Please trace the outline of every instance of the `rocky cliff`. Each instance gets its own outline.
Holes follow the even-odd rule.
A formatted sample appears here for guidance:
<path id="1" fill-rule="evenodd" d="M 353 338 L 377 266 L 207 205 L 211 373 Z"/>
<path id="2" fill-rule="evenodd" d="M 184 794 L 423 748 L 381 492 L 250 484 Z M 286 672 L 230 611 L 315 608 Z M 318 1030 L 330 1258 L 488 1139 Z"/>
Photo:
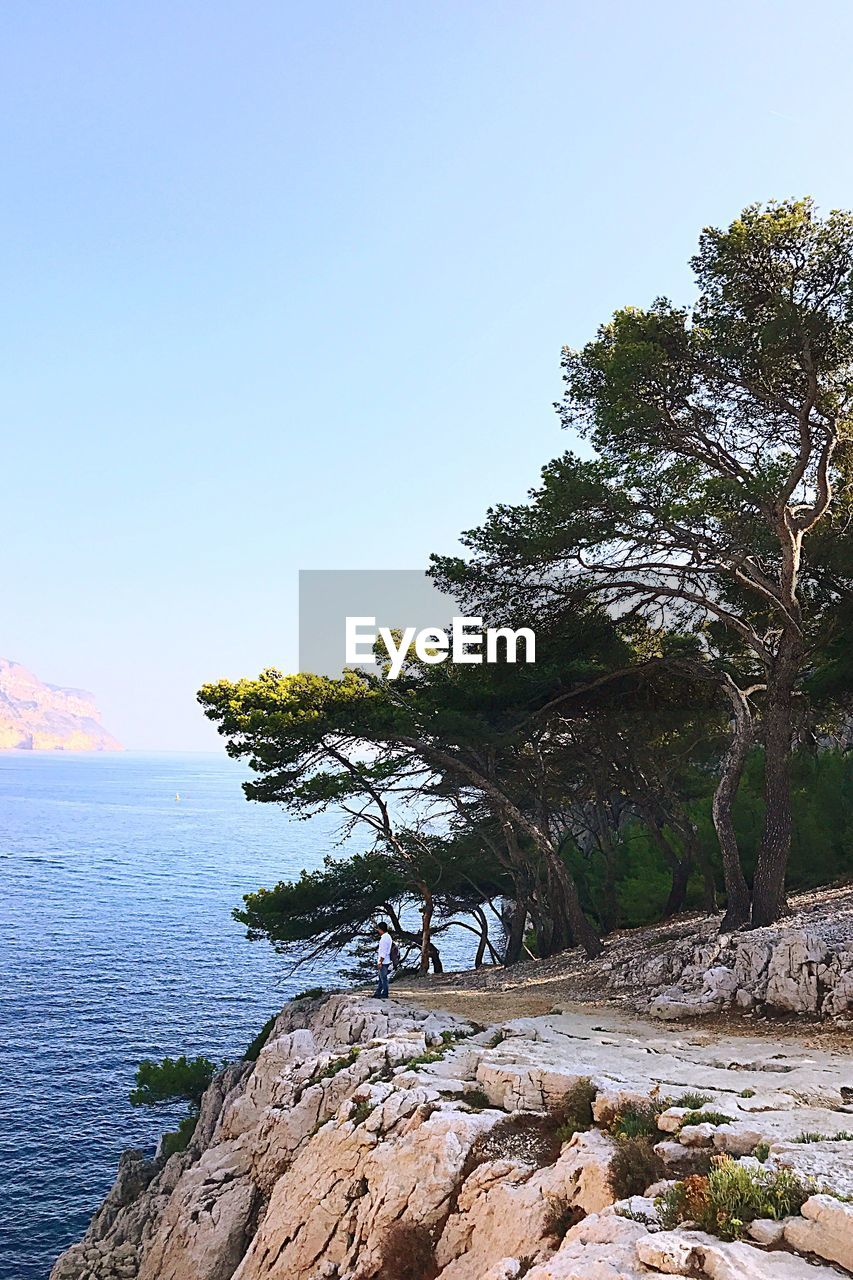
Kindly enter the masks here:
<path id="1" fill-rule="evenodd" d="M 93 695 L 85 691 L 45 684 L 21 664 L 0 657 L 0 749 L 87 751 L 94 750 L 121 750 L 121 744 L 103 727 Z"/>
<path id="2" fill-rule="evenodd" d="M 281 1013 L 256 1061 L 228 1066 L 207 1090 L 191 1147 L 164 1160 L 129 1151 L 122 1157 L 118 1180 L 82 1242 L 67 1251 L 53 1269 L 52 1280 L 473 1280 L 630 1280 L 667 1274 L 722 1280 L 829 1280 L 853 1264 L 853 1138 L 843 1125 L 853 1108 L 850 1054 L 791 1037 L 783 1041 L 689 1030 L 680 1034 L 620 1011 L 560 1012 L 483 1028 L 447 1014 L 349 995 L 293 1002 Z M 763 1188 L 775 1179 L 802 1192 L 786 1212 L 758 1212 L 734 1229 L 742 1240 L 666 1221 L 660 1195 L 697 1195 L 705 1171 L 720 1167 Z M 650 1126 L 640 1163 L 627 1159 L 629 1123 Z M 566 1106 L 579 1093 L 590 1113 L 585 1119 Z"/>

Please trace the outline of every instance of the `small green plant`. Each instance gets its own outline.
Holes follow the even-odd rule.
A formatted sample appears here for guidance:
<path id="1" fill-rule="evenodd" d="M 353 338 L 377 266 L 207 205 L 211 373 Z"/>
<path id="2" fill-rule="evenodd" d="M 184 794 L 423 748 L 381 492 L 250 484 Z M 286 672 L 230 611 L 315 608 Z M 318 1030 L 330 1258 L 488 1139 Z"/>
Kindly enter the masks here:
<path id="1" fill-rule="evenodd" d="M 543 1225 L 543 1234 L 561 1244 L 569 1229 L 585 1218 L 585 1213 L 581 1208 L 573 1203 L 569 1197 L 562 1196 L 550 1200 Z"/>
<path id="2" fill-rule="evenodd" d="M 358 1126 L 364 1122 L 372 1113 L 375 1109 L 375 1105 L 370 1101 L 365 1099 L 355 1103 L 349 1117 L 354 1126 Z"/>
<path id="3" fill-rule="evenodd" d="M 658 1117 L 669 1105 L 666 1100 L 648 1100 L 650 1101 L 626 1104 L 614 1117 L 608 1126 L 610 1134 L 618 1139 L 644 1137 L 648 1139 L 658 1138 Z"/>
<path id="4" fill-rule="evenodd" d="M 458 1028 L 456 1029 L 446 1029 L 441 1032 L 441 1040 L 446 1045 L 450 1045 L 466 1038 L 472 1033 L 466 1028 Z"/>
<path id="5" fill-rule="evenodd" d="M 594 1123 L 593 1106 L 598 1091 L 588 1077 L 582 1077 L 575 1082 L 552 1109 L 550 1113 L 557 1127 L 557 1135 L 561 1143 L 569 1140 L 575 1133 L 588 1131 Z"/>
<path id="6" fill-rule="evenodd" d="M 499 1046 L 506 1038 L 506 1034 L 502 1029 L 498 1029 L 492 1036 L 485 1046 L 486 1048 L 493 1049 Z"/>
<path id="7" fill-rule="evenodd" d="M 706 1123 L 714 1125 L 728 1124 L 732 1121 L 731 1117 L 720 1112 L 714 1111 L 703 1112 L 698 1110 L 694 1110 L 687 1113 L 682 1119 L 679 1128 Z"/>
<path id="8" fill-rule="evenodd" d="M 642 1194 L 652 1184 L 667 1176 L 667 1168 L 663 1161 L 655 1152 L 648 1136 L 620 1137 L 609 1168 L 608 1180 L 615 1199 L 619 1200 Z"/>
<path id="9" fill-rule="evenodd" d="M 666 1229 L 671 1229 L 686 1221 L 695 1222 L 699 1228 L 727 1240 L 741 1238 L 749 1224 L 757 1218 L 771 1218 L 775 1220 L 797 1213 L 813 1190 L 799 1176 L 790 1170 L 751 1169 L 726 1155 L 715 1159 L 707 1176 L 691 1176 L 676 1184 L 656 1200 L 660 1223 Z"/>
<path id="10" fill-rule="evenodd" d="M 407 1060 L 403 1065 L 405 1070 L 410 1070 L 422 1065 L 428 1065 L 443 1060 L 449 1046 L 428 1050 Z"/>
<path id="11" fill-rule="evenodd" d="M 318 1074 L 317 1079 L 319 1080 L 331 1078 L 352 1066 L 355 1062 L 361 1050 L 359 1046 L 353 1046 L 345 1056 L 334 1059 Z"/>
<path id="12" fill-rule="evenodd" d="M 737 1095 L 741 1098 L 746 1099 L 751 1098 L 755 1096 L 755 1090 L 748 1088 L 746 1088 Z"/>
<path id="13" fill-rule="evenodd" d="M 645 1226 L 657 1225 L 657 1219 L 643 1212 L 636 1212 L 629 1208 L 621 1207 L 614 1210 L 616 1216 L 632 1221 L 638 1222 Z"/>
<path id="14" fill-rule="evenodd" d="M 794 1138 L 793 1141 L 800 1144 L 810 1144 L 817 1143 L 828 1140 L 827 1135 L 814 1131 L 801 1131 L 801 1133 Z"/>
<path id="15" fill-rule="evenodd" d="M 317 986 L 308 988 L 291 997 L 292 1002 L 308 999 L 314 999 L 319 998 L 326 994 L 325 989 L 321 986 Z"/>
<path id="16" fill-rule="evenodd" d="M 182 1119 L 179 1123 L 177 1130 L 165 1132 L 161 1138 L 160 1146 L 161 1154 L 167 1158 L 177 1152 L 186 1150 L 192 1138 L 197 1124 L 198 1117 L 197 1113 L 191 1113 Z"/>
<path id="17" fill-rule="evenodd" d="M 475 1111 L 480 1111 L 494 1107 L 487 1094 L 482 1089 L 472 1089 L 465 1092 L 462 1099 L 463 1103 L 471 1109 Z"/>
<path id="18" fill-rule="evenodd" d="M 259 1033 L 251 1042 L 243 1055 L 245 1060 L 250 1061 L 256 1061 L 262 1048 L 263 1048 L 270 1036 L 278 1015 L 272 1015 L 264 1025 Z"/>
<path id="19" fill-rule="evenodd" d="M 672 1106 L 683 1107 L 691 1110 L 697 1110 L 714 1099 L 711 1096 L 700 1092 L 690 1091 L 686 1091 L 673 1101 L 667 1105 Z M 663 1107 L 662 1110 L 668 1109 Z"/>
<path id="20" fill-rule="evenodd" d="M 763 1164 L 769 1158 L 770 1152 L 770 1145 L 765 1140 L 757 1144 L 752 1153 L 754 1158 Z"/>
<path id="21" fill-rule="evenodd" d="M 831 1141 L 853 1141 L 853 1132 L 846 1130 L 838 1130 L 832 1137 Z"/>

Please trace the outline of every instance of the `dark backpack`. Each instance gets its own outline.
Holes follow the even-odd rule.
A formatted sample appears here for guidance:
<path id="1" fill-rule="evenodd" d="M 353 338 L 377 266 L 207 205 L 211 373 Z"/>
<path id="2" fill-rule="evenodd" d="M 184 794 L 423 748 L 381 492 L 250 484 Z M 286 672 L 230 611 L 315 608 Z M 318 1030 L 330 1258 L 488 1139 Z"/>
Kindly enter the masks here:
<path id="1" fill-rule="evenodd" d="M 399 968 L 401 963 L 401 954 L 398 944 L 394 941 L 392 941 L 390 952 L 390 960 L 392 965 L 395 970 Z"/>

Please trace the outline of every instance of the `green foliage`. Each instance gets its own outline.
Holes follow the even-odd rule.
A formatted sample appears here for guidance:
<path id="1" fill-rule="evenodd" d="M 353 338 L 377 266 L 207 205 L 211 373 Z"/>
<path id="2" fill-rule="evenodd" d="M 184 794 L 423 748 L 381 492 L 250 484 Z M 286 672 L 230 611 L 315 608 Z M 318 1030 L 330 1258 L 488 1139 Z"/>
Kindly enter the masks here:
<path id="1" fill-rule="evenodd" d="M 615 1199 L 619 1200 L 642 1194 L 649 1186 L 667 1176 L 667 1167 L 654 1150 L 652 1140 L 647 1136 L 621 1137 L 611 1161 L 608 1176 L 609 1183 Z"/>
<path id="2" fill-rule="evenodd" d="M 446 1054 L 449 1047 L 446 1043 L 443 1048 L 437 1048 L 425 1051 L 418 1055 L 412 1057 L 403 1064 L 405 1070 L 411 1070 L 423 1065 L 428 1065 L 442 1060 Z"/>
<path id="3" fill-rule="evenodd" d="M 161 1154 L 167 1158 L 177 1152 L 186 1150 L 193 1136 L 197 1123 L 198 1117 L 196 1113 L 192 1113 L 181 1120 L 176 1131 L 165 1132 L 162 1136 L 160 1146 Z"/>
<path id="4" fill-rule="evenodd" d="M 697 1110 L 709 1103 L 714 1099 L 710 1095 L 694 1091 L 685 1091 L 676 1098 L 667 1104 L 668 1106 L 683 1107 L 692 1110 Z M 739 1096 L 745 1097 L 753 1095 L 749 1092 L 745 1092 Z M 668 1109 L 663 1107 L 662 1110 Z"/>
<path id="5" fill-rule="evenodd" d="M 463 1095 L 462 1102 L 476 1112 L 488 1109 L 499 1109 L 490 1100 L 487 1094 L 482 1089 L 474 1088 L 466 1091 Z"/>
<path id="6" fill-rule="evenodd" d="M 597 1089 L 587 1076 L 575 1082 L 552 1109 L 551 1114 L 557 1126 L 557 1134 L 560 1142 L 566 1142 L 577 1132 L 585 1132 L 593 1126 L 593 1104 L 597 1095 Z"/>
<path id="7" fill-rule="evenodd" d="M 769 1158 L 770 1152 L 770 1145 L 765 1140 L 757 1144 L 752 1153 L 753 1157 L 760 1162 L 763 1163 Z"/>
<path id="8" fill-rule="evenodd" d="M 325 989 L 321 986 L 315 986 L 304 990 L 291 997 L 291 1002 L 308 999 L 316 999 L 322 997 L 325 993 Z"/>
<path id="9" fill-rule="evenodd" d="M 686 1221 L 695 1222 L 700 1229 L 729 1240 L 743 1237 L 748 1225 L 757 1218 L 780 1219 L 798 1212 L 814 1190 L 796 1174 L 788 1169 L 775 1170 L 750 1168 L 727 1156 L 715 1158 L 708 1176 L 692 1176 L 670 1188 L 656 1203 L 660 1220 L 665 1229 L 672 1229 Z"/>
<path id="10" fill-rule="evenodd" d="M 138 1066 L 135 1079 L 137 1085 L 130 1094 L 130 1103 L 135 1106 L 151 1106 L 178 1101 L 186 1101 L 195 1107 L 199 1106 L 203 1095 L 215 1074 L 216 1066 L 210 1059 L 200 1056 L 190 1059 L 183 1055 L 175 1059 L 166 1057 L 159 1063 L 149 1059 L 143 1060 Z"/>
<path id="11" fill-rule="evenodd" d="M 688 1112 L 681 1120 L 680 1127 L 696 1125 L 704 1123 L 708 1123 L 712 1125 L 718 1125 L 727 1124 L 732 1122 L 732 1117 L 717 1111 L 706 1111 L 694 1110 Z"/>
<path id="12" fill-rule="evenodd" d="M 331 1060 L 322 1071 L 319 1072 L 316 1078 L 319 1080 L 331 1078 L 354 1065 L 361 1051 L 360 1047 L 354 1045 L 346 1055 Z"/>
<path id="13" fill-rule="evenodd" d="M 803 1131 L 793 1139 L 794 1142 L 802 1144 L 812 1144 L 822 1142 L 827 1140 L 827 1135 L 813 1131 Z"/>
<path id="14" fill-rule="evenodd" d="M 244 1054 L 244 1059 L 248 1061 L 256 1061 L 261 1050 L 266 1043 L 273 1029 L 278 1015 L 272 1015 L 265 1023 L 256 1037 L 251 1041 Z"/>
<path id="15" fill-rule="evenodd" d="M 354 1126 L 360 1126 L 370 1115 L 375 1109 L 375 1104 L 366 1099 L 358 1102 L 354 1105 L 349 1117 Z"/>
<path id="16" fill-rule="evenodd" d="M 620 1109 L 609 1126 L 610 1135 L 619 1139 L 631 1139 L 642 1138 L 658 1140 L 659 1132 L 657 1123 L 658 1117 L 669 1104 L 667 1100 L 650 1101 L 646 1103 L 631 1103 Z"/>

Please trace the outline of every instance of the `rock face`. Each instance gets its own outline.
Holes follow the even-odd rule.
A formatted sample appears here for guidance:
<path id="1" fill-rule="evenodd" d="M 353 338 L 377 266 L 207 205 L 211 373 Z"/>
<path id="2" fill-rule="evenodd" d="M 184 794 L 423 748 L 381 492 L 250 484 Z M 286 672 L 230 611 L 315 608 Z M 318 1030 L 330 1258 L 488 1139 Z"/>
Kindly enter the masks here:
<path id="1" fill-rule="evenodd" d="M 106 751 L 121 750 L 121 744 L 103 727 L 93 696 L 85 691 L 45 684 L 22 665 L 0 657 L 0 749 L 87 751 L 95 750 Z"/>
<path id="2" fill-rule="evenodd" d="M 621 1015 L 563 1014 L 515 1021 L 484 1031 L 450 1016 L 349 995 L 293 1002 L 281 1013 L 256 1063 L 236 1063 L 219 1074 L 205 1096 L 189 1149 L 151 1162 L 138 1152 L 124 1153 L 116 1183 L 82 1241 L 58 1259 L 51 1280 L 375 1280 L 515 1280 L 627 1280 L 664 1274 L 739 1280 L 755 1277 L 820 1280 L 836 1273 L 798 1257 L 794 1250 L 849 1267 L 853 1254 L 853 1212 L 818 1180 L 800 1215 L 755 1232 L 752 1240 L 727 1243 L 691 1230 L 660 1231 L 653 1198 L 639 1195 L 615 1204 L 609 1176 L 618 1142 L 596 1127 L 562 1139 L 549 1115 L 578 1080 L 590 1081 L 597 1091 L 592 1114 L 599 1120 L 628 1102 L 701 1089 L 712 1099 L 699 1109 L 708 1119 L 679 1129 L 677 1107 L 661 1116 L 662 1148 L 677 1178 L 679 1163 L 759 1141 L 769 1147 L 768 1167 L 793 1167 L 825 1145 L 793 1141 L 803 1129 L 824 1133 L 837 1193 L 853 1191 L 853 1142 L 838 1160 L 838 1113 L 848 1105 L 849 1073 L 843 1057 L 795 1051 L 768 1058 L 768 1042 L 676 1040 Z M 702 1147 L 683 1142 L 684 1128 L 702 1129 Z"/>
<path id="3" fill-rule="evenodd" d="M 636 957 L 630 965 L 613 966 L 609 981 L 615 987 L 645 985 L 653 992 L 648 1011 L 661 1020 L 681 1020 L 719 1011 L 732 1005 L 744 1010 L 759 1006 L 777 1011 L 829 1018 L 849 1017 L 853 1001 L 853 939 L 851 935 L 851 914 L 849 908 L 816 920 L 795 917 L 789 922 L 743 933 L 718 934 L 715 922 L 701 925 L 663 956 Z"/>

